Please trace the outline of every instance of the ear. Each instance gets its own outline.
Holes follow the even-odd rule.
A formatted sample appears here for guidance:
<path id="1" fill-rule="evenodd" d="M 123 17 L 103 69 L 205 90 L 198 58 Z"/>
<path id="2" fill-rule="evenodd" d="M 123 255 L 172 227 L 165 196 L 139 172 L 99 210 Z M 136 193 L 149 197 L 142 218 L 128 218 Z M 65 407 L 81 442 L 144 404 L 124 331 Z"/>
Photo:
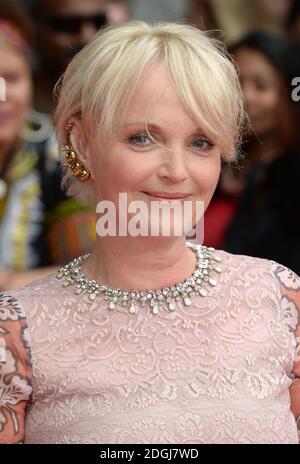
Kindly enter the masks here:
<path id="1" fill-rule="evenodd" d="M 93 178 L 92 174 L 91 163 L 91 156 L 88 140 L 82 123 L 79 119 L 75 118 L 70 118 L 68 123 L 72 125 L 71 131 L 69 137 L 69 142 L 73 147 L 77 154 L 78 158 L 91 173 L 91 177 Z"/>

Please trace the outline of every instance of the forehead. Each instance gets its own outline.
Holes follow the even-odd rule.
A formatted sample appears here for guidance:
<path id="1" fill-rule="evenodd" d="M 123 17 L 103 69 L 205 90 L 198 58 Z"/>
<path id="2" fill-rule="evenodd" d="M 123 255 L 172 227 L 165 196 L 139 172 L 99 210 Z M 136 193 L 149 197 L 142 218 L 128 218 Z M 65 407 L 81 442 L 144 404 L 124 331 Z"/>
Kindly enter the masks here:
<path id="1" fill-rule="evenodd" d="M 18 71 L 24 71 L 29 72 L 29 65 L 26 59 L 22 54 L 15 50 L 14 46 L 7 45 L 3 45 L 5 46 L 0 46 L 0 77 L 3 72 Z"/>
<path id="2" fill-rule="evenodd" d="M 105 4 L 107 4 L 109 0 L 47 0 L 43 0 L 43 9 L 46 14 L 68 15 L 72 15 L 85 16 L 92 15 L 100 11 L 103 11 Z"/>
<path id="3" fill-rule="evenodd" d="M 153 114 L 157 116 L 161 113 L 182 112 L 184 109 L 181 101 L 177 93 L 176 87 L 171 77 L 165 69 L 162 66 L 156 65 L 148 69 L 141 78 L 133 97 L 128 110 L 129 116 L 142 115 L 146 120 Z"/>
<path id="4" fill-rule="evenodd" d="M 270 61 L 266 58 L 263 54 L 256 50 L 244 47 L 238 50 L 234 53 L 234 57 L 237 64 L 240 72 L 242 75 L 247 73 L 248 74 L 259 75 L 268 78 L 279 78 L 280 74 Z"/>

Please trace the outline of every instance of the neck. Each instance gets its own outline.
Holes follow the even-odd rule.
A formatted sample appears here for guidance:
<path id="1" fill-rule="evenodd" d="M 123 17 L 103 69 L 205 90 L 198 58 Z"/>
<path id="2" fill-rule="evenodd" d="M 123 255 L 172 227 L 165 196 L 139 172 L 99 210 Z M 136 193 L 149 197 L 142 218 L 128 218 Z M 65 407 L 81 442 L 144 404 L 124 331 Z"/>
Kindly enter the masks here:
<path id="1" fill-rule="evenodd" d="M 186 247 L 186 242 L 184 237 L 177 237 L 173 238 L 163 237 L 152 238 L 138 237 L 107 237 L 103 238 L 97 238 L 94 249 L 90 257 L 82 266 L 84 272 L 88 277 L 111 287 L 126 289 L 142 290 L 147 289 L 152 290 L 170 286 L 185 279 L 192 274 L 196 266 L 196 258 L 193 252 Z"/>

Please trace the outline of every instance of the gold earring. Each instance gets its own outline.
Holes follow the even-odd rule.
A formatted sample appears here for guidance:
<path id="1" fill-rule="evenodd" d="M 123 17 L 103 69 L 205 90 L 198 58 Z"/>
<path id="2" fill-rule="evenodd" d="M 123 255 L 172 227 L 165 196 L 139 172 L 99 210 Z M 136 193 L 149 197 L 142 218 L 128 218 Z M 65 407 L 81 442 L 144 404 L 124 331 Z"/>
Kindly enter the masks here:
<path id="1" fill-rule="evenodd" d="M 65 160 L 64 165 L 70 168 L 73 174 L 79 181 L 84 183 L 90 178 L 91 174 L 89 170 L 84 166 L 82 162 L 78 160 L 77 154 L 71 143 L 70 138 L 71 131 L 73 126 L 72 124 L 68 123 L 66 129 L 66 143 L 62 151 L 66 152 L 65 153 Z"/>

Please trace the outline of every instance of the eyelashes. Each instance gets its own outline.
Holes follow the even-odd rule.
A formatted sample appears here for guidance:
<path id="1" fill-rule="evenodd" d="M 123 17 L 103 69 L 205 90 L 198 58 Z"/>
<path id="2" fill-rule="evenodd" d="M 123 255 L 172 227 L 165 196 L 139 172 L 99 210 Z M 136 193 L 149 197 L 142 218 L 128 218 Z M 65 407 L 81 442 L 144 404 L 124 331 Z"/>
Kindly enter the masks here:
<path id="1" fill-rule="evenodd" d="M 147 146 L 151 143 L 155 143 L 147 134 L 141 133 L 140 134 L 136 134 L 129 137 L 128 140 L 131 144 L 139 146 Z"/>
<path id="2" fill-rule="evenodd" d="M 213 146 L 213 144 L 208 140 L 204 138 L 200 137 L 196 139 L 191 143 L 196 147 L 194 148 L 196 148 L 200 150 L 207 150 L 212 148 Z"/>
<path id="3" fill-rule="evenodd" d="M 128 142 L 132 145 L 136 147 L 148 147 L 153 144 L 157 144 L 154 137 L 150 136 L 146 133 L 139 133 L 129 136 L 128 138 Z M 215 146 L 209 140 L 201 136 L 200 138 L 200 136 L 195 138 L 187 145 L 195 149 L 201 151 L 206 151 L 211 149 Z"/>

